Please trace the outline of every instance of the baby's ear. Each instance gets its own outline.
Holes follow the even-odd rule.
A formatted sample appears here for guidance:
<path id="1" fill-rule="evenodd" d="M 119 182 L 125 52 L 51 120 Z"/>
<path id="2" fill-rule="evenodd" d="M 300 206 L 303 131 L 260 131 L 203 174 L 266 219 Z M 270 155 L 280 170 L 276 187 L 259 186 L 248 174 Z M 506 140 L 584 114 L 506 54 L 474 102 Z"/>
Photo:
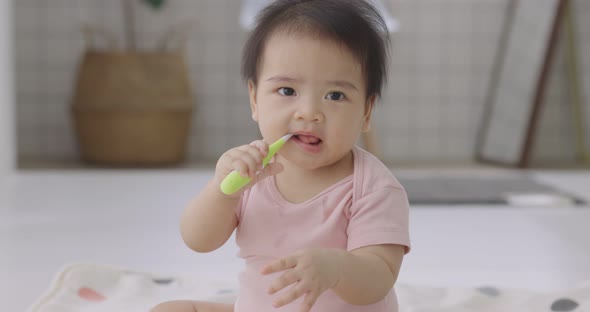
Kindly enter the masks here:
<path id="1" fill-rule="evenodd" d="M 374 94 L 367 99 L 365 106 L 365 111 L 363 124 L 362 129 L 363 132 L 368 132 L 371 128 L 370 124 L 372 113 L 373 108 L 375 104 L 377 98 Z"/>
<path id="2" fill-rule="evenodd" d="M 256 86 L 254 81 L 250 79 L 248 82 L 248 86 L 250 105 L 252 113 L 252 119 L 257 122 L 258 122 L 258 116 L 256 92 Z"/>

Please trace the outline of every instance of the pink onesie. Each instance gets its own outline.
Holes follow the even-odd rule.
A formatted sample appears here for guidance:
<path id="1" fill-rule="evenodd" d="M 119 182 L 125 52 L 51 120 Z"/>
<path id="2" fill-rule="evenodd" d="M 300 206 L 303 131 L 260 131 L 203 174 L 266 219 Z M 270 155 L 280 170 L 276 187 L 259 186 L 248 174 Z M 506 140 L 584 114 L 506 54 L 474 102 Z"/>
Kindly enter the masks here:
<path id="1" fill-rule="evenodd" d="M 354 173 L 331 186 L 304 203 L 294 204 L 286 201 L 277 190 L 274 177 L 266 178 L 244 193 L 236 211 L 239 221 L 236 237 L 240 257 L 244 259 L 246 265 L 239 277 L 240 290 L 235 306 L 235 312 L 256 312 L 277 311 L 284 312 L 299 311 L 303 297 L 277 310 L 271 303 L 290 287 L 272 296 L 267 294 L 267 287 L 284 272 L 264 276 L 259 273 L 262 267 L 274 260 L 291 254 L 302 249 L 323 247 L 345 249 L 349 251 L 365 246 L 381 244 L 398 244 L 406 247 L 406 254 L 410 249 L 408 225 L 409 205 L 405 191 L 387 167 L 371 154 L 358 147 L 354 147 Z M 374 304 L 361 306 L 348 304 L 330 290 L 323 293 L 316 302 L 312 311 L 317 312 L 342 312 L 353 311 L 372 312 L 397 311 L 397 300 L 393 288 L 383 300 Z"/>

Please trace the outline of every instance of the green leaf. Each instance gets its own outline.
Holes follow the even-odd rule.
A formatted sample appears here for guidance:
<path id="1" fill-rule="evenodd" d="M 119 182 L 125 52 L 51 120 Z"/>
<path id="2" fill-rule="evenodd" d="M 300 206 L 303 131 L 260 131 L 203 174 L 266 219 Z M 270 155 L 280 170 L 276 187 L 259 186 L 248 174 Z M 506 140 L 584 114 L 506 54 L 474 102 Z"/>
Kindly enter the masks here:
<path id="1" fill-rule="evenodd" d="M 147 4 L 151 6 L 151 7 L 155 9 L 159 9 L 164 5 L 165 1 L 166 0 L 142 0 Z"/>

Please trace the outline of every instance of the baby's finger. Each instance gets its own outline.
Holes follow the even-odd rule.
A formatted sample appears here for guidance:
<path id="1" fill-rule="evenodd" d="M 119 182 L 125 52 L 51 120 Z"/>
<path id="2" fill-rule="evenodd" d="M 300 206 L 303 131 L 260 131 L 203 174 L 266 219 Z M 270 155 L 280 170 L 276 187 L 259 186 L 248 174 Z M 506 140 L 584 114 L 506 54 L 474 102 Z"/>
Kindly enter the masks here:
<path id="1" fill-rule="evenodd" d="M 277 279 L 272 283 L 268 290 L 268 293 L 272 295 L 288 286 L 293 284 L 297 282 L 301 279 L 298 273 L 299 272 L 297 272 L 293 270 L 289 270 L 283 274 Z"/>
<path id="2" fill-rule="evenodd" d="M 273 302 L 273 307 L 277 308 L 281 307 L 294 301 L 303 295 L 307 292 L 307 290 L 303 285 L 303 283 L 298 283 L 290 289 L 287 293 L 282 296 L 277 300 Z"/>
<path id="3" fill-rule="evenodd" d="M 245 168 L 242 166 L 240 173 L 243 176 L 254 177 L 257 170 L 259 161 L 258 162 L 257 156 L 255 156 L 251 150 L 255 150 L 251 147 L 242 147 L 232 152 L 232 156 L 234 160 L 231 165 L 237 165 L 240 163 L 235 161 L 238 160 L 245 164 Z M 239 168 L 233 167 L 237 170 Z"/>
<path id="4" fill-rule="evenodd" d="M 287 270 L 295 267 L 296 266 L 298 261 L 296 257 L 292 256 L 290 257 L 283 258 L 272 263 L 264 267 L 261 272 L 264 275 Z"/>
<path id="5" fill-rule="evenodd" d="M 243 151 L 247 153 L 251 156 L 256 160 L 256 164 L 254 172 L 256 173 L 262 169 L 262 165 L 265 154 L 264 153 L 260 151 L 258 147 L 253 145 L 248 145 L 244 147 Z"/>
<path id="6" fill-rule="evenodd" d="M 258 140 L 251 142 L 250 145 L 255 147 L 260 151 L 264 158 L 267 155 L 269 147 L 269 145 L 265 142 L 261 140 Z"/>
<path id="7" fill-rule="evenodd" d="M 235 158 L 231 163 L 231 167 L 239 173 L 242 177 L 246 177 L 249 176 L 248 173 L 248 167 L 247 163 L 242 160 L 244 159 L 239 158 Z"/>
<path id="8" fill-rule="evenodd" d="M 309 312 L 317 300 L 319 296 L 319 292 L 308 292 L 305 296 L 303 302 L 301 306 L 300 312 Z"/>
<path id="9" fill-rule="evenodd" d="M 256 182 L 257 182 L 267 177 L 274 175 L 276 175 L 284 170 L 284 166 L 282 164 L 278 163 L 269 163 L 256 177 Z"/>

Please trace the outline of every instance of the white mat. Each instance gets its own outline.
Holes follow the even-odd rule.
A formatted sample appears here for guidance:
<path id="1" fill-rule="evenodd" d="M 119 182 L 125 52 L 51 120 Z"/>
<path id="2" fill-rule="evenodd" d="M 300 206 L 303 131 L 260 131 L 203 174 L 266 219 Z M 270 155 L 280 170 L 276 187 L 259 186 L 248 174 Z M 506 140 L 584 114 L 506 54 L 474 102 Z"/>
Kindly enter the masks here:
<path id="1" fill-rule="evenodd" d="M 235 283 L 224 281 L 219 281 L 209 278 L 160 276 L 150 273 L 133 271 L 94 264 L 82 264 L 67 265 L 58 273 L 49 289 L 30 307 L 29 312 L 105 312 L 121 311 L 132 312 L 147 312 L 152 306 L 163 301 L 177 299 L 205 300 L 220 302 L 233 302 L 236 295 Z M 578 312 L 590 311 L 590 280 L 568 289 L 551 293 L 541 293 L 492 287 L 466 288 L 445 288 L 400 284 L 396 286 L 401 312 L 490 312 L 494 311 L 511 312 L 574 311 Z"/>

